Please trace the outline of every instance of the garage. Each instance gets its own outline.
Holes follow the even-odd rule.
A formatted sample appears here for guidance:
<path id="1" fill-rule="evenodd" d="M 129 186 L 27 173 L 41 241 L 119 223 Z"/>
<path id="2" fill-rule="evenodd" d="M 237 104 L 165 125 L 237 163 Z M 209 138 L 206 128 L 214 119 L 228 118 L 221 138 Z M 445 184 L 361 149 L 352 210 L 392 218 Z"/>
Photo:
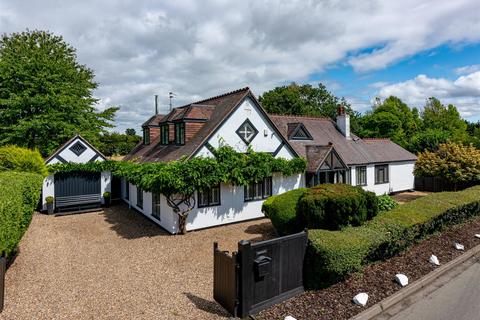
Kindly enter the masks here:
<path id="1" fill-rule="evenodd" d="M 55 212 L 59 213 L 84 211 L 99 208 L 104 201 L 103 196 L 105 192 L 111 192 L 111 176 L 110 172 L 85 172 L 72 172 L 58 173 L 49 176 L 44 180 L 42 194 L 42 209 L 47 210 L 47 198 L 53 197 Z M 78 134 L 60 147 L 50 156 L 46 160 L 47 165 L 58 163 L 85 163 L 97 161 L 105 161 L 106 159 L 104 155 Z"/>
<path id="2" fill-rule="evenodd" d="M 70 173 L 62 173 L 54 175 L 54 186 L 55 184 L 54 195 L 55 205 L 58 212 L 69 211 L 80 211 L 88 209 L 97 208 L 101 206 L 101 201 L 102 197 L 101 190 L 101 177 L 100 173 L 82 172 L 72 172 Z"/>

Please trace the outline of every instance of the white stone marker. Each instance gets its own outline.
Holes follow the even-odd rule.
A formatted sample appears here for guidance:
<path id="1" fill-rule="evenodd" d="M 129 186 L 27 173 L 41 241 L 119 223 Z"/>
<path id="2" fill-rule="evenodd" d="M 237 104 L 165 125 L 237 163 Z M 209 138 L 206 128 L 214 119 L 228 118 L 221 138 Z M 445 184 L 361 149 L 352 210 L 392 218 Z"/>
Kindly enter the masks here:
<path id="1" fill-rule="evenodd" d="M 365 306 L 367 304 L 368 298 L 368 294 L 366 293 L 359 293 L 353 298 L 353 302 L 358 305 L 363 306 Z"/>
<path id="2" fill-rule="evenodd" d="M 480 234 L 475 234 L 476 239 L 477 238 L 480 238 Z"/>
<path id="3" fill-rule="evenodd" d="M 435 255 L 431 255 L 429 259 L 429 262 L 435 265 L 439 266 L 440 264 L 438 259 Z"/>
<path id="4" fill-rule="evenodd" d="M 283 319 L 286 320 L 297 320 L 297 319 L 291 316 L 287 316 Z"/>
<path id="5" fill-rule="evenodd" d="M 464 250 L 464 245 L 463 245 L 459 243 L 455 242 L 454 245 L 455 249 L 460 250 Z"/>
<path id="6" fill-rule="evenodd" d="M 408 277 L 406 275 L 402 274 L 396 274 L 395 277 L 396 282 L 400 284 L 402 287 L 406 287 L 404 286 L 408 285 Z"/>

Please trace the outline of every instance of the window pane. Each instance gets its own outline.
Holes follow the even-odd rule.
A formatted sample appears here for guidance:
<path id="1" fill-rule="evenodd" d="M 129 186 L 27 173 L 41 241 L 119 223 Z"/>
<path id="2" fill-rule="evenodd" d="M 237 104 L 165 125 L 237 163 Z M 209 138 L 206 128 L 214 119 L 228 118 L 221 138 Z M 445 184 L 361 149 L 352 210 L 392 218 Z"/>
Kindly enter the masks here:
<path id="1" fill-rule="evenodd" d="M 208 190 L 199 190 L 198 193 L 198 206 L 207 206 L 208 204 Z"/>
<path id="2" fill-rule="evenodd" d="M 272 177 L 267 177 L 266 179 L 265 177 L 264 184 L 263 197 L 266 198 L 272 195 Z"/>
<path id="3" fill-rule="evenodd" d="M 218 186 L 211 189 L 211 200 L 210 204 L 213 205 L 218 205 L 220 202 L 220 188 Z"/>
<path id="4" fill-rule="evenodd" d="M 139 188 L 137 188 L 137 206 L 141 208 L 143 208 L 143 190 Z"/>

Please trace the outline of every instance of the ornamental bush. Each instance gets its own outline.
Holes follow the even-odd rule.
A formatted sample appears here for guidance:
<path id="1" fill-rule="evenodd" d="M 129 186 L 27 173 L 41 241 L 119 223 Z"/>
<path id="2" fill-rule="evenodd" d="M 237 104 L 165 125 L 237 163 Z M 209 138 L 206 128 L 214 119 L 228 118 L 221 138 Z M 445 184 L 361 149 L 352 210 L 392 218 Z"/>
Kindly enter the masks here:
<path id="1" fill-rule="evenodd" d="M 393 256 L 418 241 L 445 227 L 460 223 L 471 217 L 480 215 L 480 185 L 460 192 L 451 192 L 435 193 L 400 206 L 393 210 L 381 213 L 373 219 L 358 227 L 346 227 L 340 231 L 318 230 L 309 230 L 309 245 L 307 251 L 305 266 L 305 282 L 307 287 L 314 288 L 324 287 L 341 280 L 351 273 L 361 271 L 366 264 Z"/>
<path id="2" fill-rule="evenodd" d="M 399 204 L 390 196 L 386 194 L 382 195 L 377 197 L 378 203 L 378 211 L 382 212 L 383 211 L 388 211 L 398 207 Z"/>
<path id="3" fill-rule="evenodd" d="M 285 235 L 298 232 L 305 228 L 305 227 L 297 217 L 297 210 L 299 199 L 309 190 L 305 188 L 300 188 L 298 189 L 292 190 L 279 195 L 272 196 L 265 200 L 262 206 L 262 211 L 271 221 L 277 232 L 281 235 Z"/>
<path id="4" fill-rule="evenodd" d="M 44 160 L 38 151 L 39 150 L 32 150 L 11 145 L 12 146 L 6 146 L 0 147 L 0 171 L 9 171 L 9 170 L 21 172 L 30 172 L 39 174 L 45 177 L 48 173 Z"/>
<path id="5" fill-rule="evenodd" d="M 304 225 L 309 229 L 321 229 L 336 230 L 349 225 L 358 226 L 367 220 L 372 218 L 377 214 L 378 210 L 377 200 L 374 193 L 363 190 L 361 187 L 344 184 L 323 184 L 310 188 L 299 200 L 297 214 Z"/>
<path id="6" fill-rule="evenodd" d="M 5 172 L 0 172 L 0 256 L 10 257 L 14 252 L 19 242 L 31 221 L 32 214 L 38 203 L 40 197 L 43 178 L 41 175 L 33 173 Z"/>

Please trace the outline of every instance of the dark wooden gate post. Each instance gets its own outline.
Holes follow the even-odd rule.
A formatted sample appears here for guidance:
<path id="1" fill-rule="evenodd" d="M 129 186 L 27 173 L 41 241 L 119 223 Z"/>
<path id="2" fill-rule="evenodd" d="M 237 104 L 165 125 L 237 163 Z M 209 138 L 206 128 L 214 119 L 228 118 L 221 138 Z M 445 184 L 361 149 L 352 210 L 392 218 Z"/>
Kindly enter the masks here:
<path id="1" fill-rule="evenodd" d="M 6 258 L 2 257 L 0 257 L 0 314 L 3 310 L 4 306 L 4 292 L 5 283 L 6 263 Z"/>
<path id="2" fill-rule="evenodd" d="M 242 318 L 248 316 L 250 308 L 253 302 L 252 292 L 252 286 L 253 286 L 251 274 L 253 271 L 253 258 L 252 256 L 253 254 L 251 246 L 251 242 L 247 240 L 242 240 L 238 242 L 238 254 L 240 270 L 239 273 L 239 306 L 238 310 L 239 314 L 238 316 Z"/>

